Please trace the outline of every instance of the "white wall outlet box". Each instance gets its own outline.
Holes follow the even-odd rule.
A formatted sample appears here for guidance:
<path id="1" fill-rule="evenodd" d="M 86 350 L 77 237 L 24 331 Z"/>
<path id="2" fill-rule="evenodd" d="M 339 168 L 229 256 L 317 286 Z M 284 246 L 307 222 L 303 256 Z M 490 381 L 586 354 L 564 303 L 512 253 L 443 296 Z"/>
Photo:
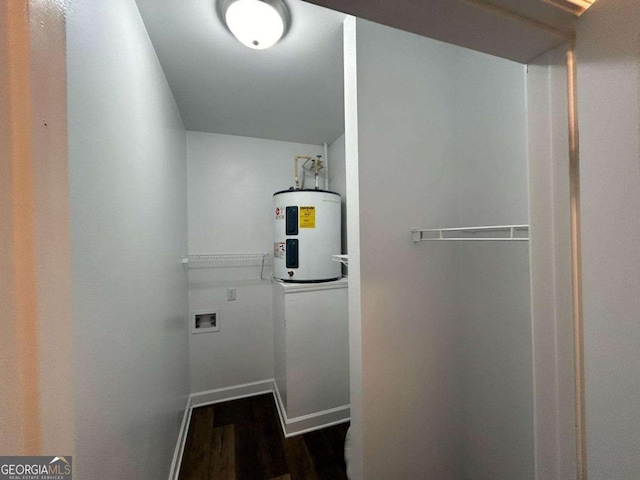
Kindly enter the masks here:
<path id="1" fill-rule="evenodd" d="M 191 324 L 191 333 L 194 334 L 199 333 L 216 332 L 220 330 L 220 317 L 219 310 L 211 309 L 207 309 L 205 310 L 197 310 L 192 312 L 190 316 Z"/>
<path id="2" fill-rule="evenodd" d="M 227 301 L 235 301 L 236 299 L 236 288 L 227 288 Z"/>

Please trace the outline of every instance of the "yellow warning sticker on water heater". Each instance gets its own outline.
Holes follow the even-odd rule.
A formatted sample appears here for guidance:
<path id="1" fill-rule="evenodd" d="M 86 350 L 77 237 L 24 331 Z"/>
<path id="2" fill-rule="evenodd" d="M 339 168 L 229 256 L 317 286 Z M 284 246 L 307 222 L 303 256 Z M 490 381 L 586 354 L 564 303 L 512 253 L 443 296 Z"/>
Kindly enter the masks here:
<path id="1" fill-rule="evenodd" d="M 299 208 L 300 214 L 299 228 L 315 228 L 315 206 L 300 206 Z"/>

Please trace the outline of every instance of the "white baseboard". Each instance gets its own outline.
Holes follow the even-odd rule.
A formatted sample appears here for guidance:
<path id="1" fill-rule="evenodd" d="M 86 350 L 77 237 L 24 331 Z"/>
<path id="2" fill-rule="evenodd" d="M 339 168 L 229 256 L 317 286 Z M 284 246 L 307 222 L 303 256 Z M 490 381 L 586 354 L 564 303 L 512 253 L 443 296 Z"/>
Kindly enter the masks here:
<path id="1" fill-rule="evenodd" d="M 288 438 L 294 436 L 346 422 L 350 420 L 350 404 L 327 410 L 289 419 L 287 416 L 274 379 L 260 381 L 190 394 L 188 399 L 179 434 L 170 471 L 169 480 L 174 480 L 178 479 L 192 412 L 193 408 L 268 393 L 273 393 L 284 436 Z"/>
<path id="2" fill-rule="evenodd" d="M 185 445 L 192 411 L 191 404 L 191 395 L 189 395 L 186 403 L 182 421 L 177 440 L 169 475 L 169 480 L 177 480 L 179 475 L 180 467 Z"/>
<path id="3" fill-rule="evenodd" d="M 272 393 L 274 388 L 274 379 L 270 379 L 260 381 L 200 392 L 191 394 L 191 407 L 193 408 L 246 397 L 268 393 Z"/>
<path id="4" fill-rule="evenodd" d="M 346 405 L 302 416 L 292 418 L 288 418 L 276 382 L 273 382 L 274 390 L 274 395 L 282 429 L 285 437 L 290 437 L 298 435 L 350 421 L 350 405 Z"/>

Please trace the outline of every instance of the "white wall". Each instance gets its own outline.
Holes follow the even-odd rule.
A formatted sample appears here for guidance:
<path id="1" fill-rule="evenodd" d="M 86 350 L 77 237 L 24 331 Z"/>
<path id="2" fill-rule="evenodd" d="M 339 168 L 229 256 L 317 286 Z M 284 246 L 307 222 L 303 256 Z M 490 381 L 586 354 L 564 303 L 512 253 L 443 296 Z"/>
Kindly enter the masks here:
<path id="1" fill-rule="evenodd" d="M 456 417 L 460 426 L 459 457 L 461 479 L 533 479 L 533 396 L 529 262 L 529 246 L 527 242 L 463 242 L 455 246 L 457 325 L 456 349 L 458 365 L 456 374 L 458 409 Z M 456 203 L 455 215 L 447 225 L 459 226 L 529 224 L 526 134 L 525 66 L 498 58 L 462 50 L 446 72 L 452 77 L 455 98 L 450 100 L 455 115 L 450 134 L 456 139 L 454 146 L 455 187 L 448 199 Z M 426 254 L 433 244 L 423 244 Z"/>
<path id="2" fill-rule="evenodd" d="M 640 27 L 640 11 L 636 0 L 609 0 L 597 2 L 579 21 L 577 36 L 578 86 L 578 111 L 580 138 L 584 323 L 587 456 L 589 479 L 616 480 L 640 478 L 640 218 L 640 159 L 639 64 L 638 31 Z"/>
<path id="3" fill-rule="evenodd" d="M 342 201 L 341 213 L 342 225 L 341 233 L 342 245 L 342 253 L 347 253 L 347 199 L 345 149 L 345 135 L 343 134 L 328 146 L 328 154 L 330 166 L 329 172 L 330 190 L 340 194 Z"/>
<path id="4" fill-rule="evenodd" d="M 360 260 L 362 319 L 362 414 L 364 478 L 455 478 L 455 422 L 455 332 L 450 328 L 455 316 L 455 277 L 453 244 L 438 244 L 429 251 L 411 242 L 410 228 L 425 225 L 448 225 L 456 210 L 448 194 L 454 185 L 453 140 L 449 134 L 453 114 L 448 107 L 451 79 L 444 68 L 436 68 L 456 50 L 407 33 L 356 20 L 358 84 L 358 132 L 360 227 Z"/>
<path id="5" fill-rule="evenodd" d="M 531 340 L 528 285 L 528 254 L 526 246 L 436 243 L 412 244 L 410 228 L 527 222 L 526 143 L 524 71 L 523 66 L 357 19 L 357 92 L 360 240 L 359 273 L 361 283 L 362 333 L 362 421 L 364 478 L 532 478 L 533 464 Z M 346 145 L 354 140 L 348 127 Z M 497 368 L 500 373 L 492 375 L 489 368 Z"/>
<path id="6" fill-rule="evenodd" d="M 188 158 L 189 253 L 271 253 L 273 249 L 272 194 L 293 186 L 293 159 L 295 155 L 313 155 L 324 154 L 321 146 L 198 132 L 187 132 Z M 189 269 L 189 309 L 220 308 L 220 332 L 190 335 L 191 391 L 196 392 L 273 378 L 273 344 L 271 268 L 265 269 L 263 281 L 259 279 L 260 267 L 226 269 L 218 268 Z M 237 288 L 237 301 L 226 302 L 227 287 Z M 308 186 L 313 186 L 313 179 L 310 175 Z"/>
<path id="7" fill-rule="evenodd" d="M 75 474 L 78 478 L 111 479 L 167 478 L 188 391 L 187 303 L 186 277 L 179 257 L 187 250 L 185 130 L 173 98 L 133 0 L 105 2 L 80 0 L 68 4 L 67 33 L 68 107 L 72 248 L 72 294 L 74 321 L 76 436 Z"/>

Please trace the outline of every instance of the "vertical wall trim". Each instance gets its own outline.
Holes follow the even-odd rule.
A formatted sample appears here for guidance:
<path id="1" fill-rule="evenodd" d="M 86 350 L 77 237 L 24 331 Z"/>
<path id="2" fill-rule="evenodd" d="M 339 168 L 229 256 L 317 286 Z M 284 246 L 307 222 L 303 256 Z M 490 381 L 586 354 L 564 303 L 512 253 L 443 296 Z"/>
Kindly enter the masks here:
<path id="1" fill-rule="evenodd" d="M 74 455 L 74 382 L 73 367 L 74 339 L 71 291 L 71 237 L 67 120 L 66 46 L 66 0 L 29 0 L 29 16 L 31 119 L 31 160 L 34 180 L 36 276 L 39 345 L 41 440 L 42 452 L 64 452 L 68 455 Z"/>
<path id="2" fill-rule="evenodd" d="M 576 86 L 577 80 L 575 46 L 575 38 L 570 43 L 567 51 L 568 107 L 570 174 L 570 209 L 571 231 L 572 273 L 574 345 L 575 410 L 577 480 L 587 480 L 585 413 L 584 370 L 584 344 L 583 321 L 582 286 L 581 243 L 580 230 L 580 188 L 579 165 L 579 136 L 577 120 L 577 93 Z"/>
<path id="3" fill-rule="evenodd" d="M 8 69 L 9 124 L 10 136 L 9 143 L 12 223 L 13 235 L 13 272 L 15 300 L 13 318 L 17 339 L 16 352 L 19 377 L 19 389 L 23 434 L 21 449 L 13 454 L 38 455 L 41 449 L 41 433 L 39 371 L 39 353 L 38 332 L 35 227 L 35 207 L 34 170 L 32 146 L 32 96 L 30 80 L 30 60 L 29 1 L 23 0 L 6 2 L 4 7 Z"/>
<path id="4" fill-rule="evenodd" d="M 359 161 L 357 82 L 357 49 L 356 18 L 348 15 L 344 22 L 344 47 L 345 117 L 345 157 L 347 208 L 347 235 L 349 258 L 349 332 L 351 425 L 350 430 L 350 458 L 347 467 L 347 474 L 351 480 L 362 480 L 364 476 L 363 394 L 362 389 L 362 350 L 360 254 Z"/>

